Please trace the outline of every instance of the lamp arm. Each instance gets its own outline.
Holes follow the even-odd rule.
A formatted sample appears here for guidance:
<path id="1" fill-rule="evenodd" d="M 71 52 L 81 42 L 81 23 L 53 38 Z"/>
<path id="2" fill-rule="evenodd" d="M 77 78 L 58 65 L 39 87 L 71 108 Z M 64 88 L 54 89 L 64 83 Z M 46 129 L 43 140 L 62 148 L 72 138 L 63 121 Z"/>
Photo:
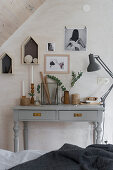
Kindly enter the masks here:
<path id="1" fill-rule="evenodd" d="M 95 56 L 96 59 L 101 65 L 105 70 L 111 77 L 112 79 L 113 77 L 113 73 L 102 60 L 99 56 Z M 101 103 L 102 101 L 104 108 L 105 106 L 105 101 L 107 97 L 111 91 L 113 87 L 113 84 L 112 84 L 105 94 L 101 97 Z"/>
<path id="2" fill-rule="evenodd" d="M 113 72 L 111 72 L 111 71 L 107 66 L 101 59 L 98 55 L 96 58 L 95 56 L 96 59 L 106 71 L 113 79 Z"/>
<path id="3" fill-rule="evenodd" d="M 113 87 L 113 83 L 108 90 L 101 98 L 101 102 L 103 102 L 103 106 L 105 107 L 105 101 L 107 97 L 111 91 Z"/>

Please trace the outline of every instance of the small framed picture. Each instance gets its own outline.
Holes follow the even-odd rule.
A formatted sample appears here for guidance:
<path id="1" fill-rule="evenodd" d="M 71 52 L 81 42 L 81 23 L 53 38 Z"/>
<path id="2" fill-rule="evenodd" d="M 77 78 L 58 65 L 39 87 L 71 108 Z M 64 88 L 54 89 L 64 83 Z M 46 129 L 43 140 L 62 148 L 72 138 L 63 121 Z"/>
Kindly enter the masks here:
<path id="1" fill-rule="evenodd" d="M 70 71 L 70 58 L 69 58 L 70 56 L 66 54 L 45 54 L 44 59 L 44 73 L 47 74 L 68 74 Z"/>
<path id="2" fill-rule="evenodd" d="M 64 46 L 65 50 L 72 51 L 86 51 L 86 45 L 87 31 L 86 27 L 82 28 L 75 28 L 73 29 L 65 27 L 65 41 Z"/>
<path id="3" fill-rule="evenodd" d="M 47 51 L 55 51 L 55 43 L 51 42 L 47 43 Z"/>

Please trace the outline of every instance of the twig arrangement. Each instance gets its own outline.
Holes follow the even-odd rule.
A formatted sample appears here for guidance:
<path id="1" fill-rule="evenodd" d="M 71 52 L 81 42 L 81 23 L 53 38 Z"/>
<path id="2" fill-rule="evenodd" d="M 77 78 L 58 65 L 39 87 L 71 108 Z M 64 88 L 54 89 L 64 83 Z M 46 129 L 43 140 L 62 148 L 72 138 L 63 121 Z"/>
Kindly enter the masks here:
<path id="1" fill-rule="evenodd" d="M 61 80 L 56 77 L 51 75 L 47 75 L 47 77 L 55 81 L 57 82 L 55 83 L 59 84 L 57 85 L 61 87 L 62 91 L 66 91 L 66 88 L 61 81 Z"/>
<path id="2" fill-rule="evenodd" d="M 71 87 L 73 87 L 74 86 L 76 81 L 79 79 L 80 79 L 81 75 L 82 77 L 83 72 L 78 72 L 78 74 L 77 74 L 73 71 L 72 70 L 72 74 Z"/>
<path id="3" fill-rule="evenodd" d="M 80 79 L 81 75 L 82 77 L 83 72 L 80 71 L 80 73 L 79 71 L 77 75 L 74 71 L 72 71 L 72 75 L 71 86 L 69 92 L 73 86 L 74 86 L 76 81 L 79 79 Z M 55 81 L 57 82 L 55 83 L 59 84 L 57 85 L 61 87 L 62 91 L 67 91 L 66 87 L 64 86 L 60 79 L 59 79 L 55 76 L 51 75 L 47 75 L 47 77 Z"/>
<path id="4" fill-rule="evenodd" d="M 50 105 L 51 103 L 50 97 L 47 85 L 47 81 L 46 83 L 42 72 L 40 72 L 41 79 L 44 86 L 45 92 L 47 99 L 47 100 Z"/>

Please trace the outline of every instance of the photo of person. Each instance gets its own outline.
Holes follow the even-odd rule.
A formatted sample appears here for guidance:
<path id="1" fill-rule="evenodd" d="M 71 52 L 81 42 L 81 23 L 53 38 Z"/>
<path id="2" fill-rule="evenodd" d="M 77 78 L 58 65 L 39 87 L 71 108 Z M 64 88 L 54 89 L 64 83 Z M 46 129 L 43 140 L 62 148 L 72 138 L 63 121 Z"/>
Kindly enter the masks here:
<path id="1" fill-rule="evenodd" d="M 87 35 L 86 27 L 83 29 L 67 29 L 65 26 L 65 50 L 76 51 L 85 51 L 86 49 L 86 33 Z"/>
<path id="2" fill-rule="evenodd" d="M 55 43 L 47 43 L 47 51 L 55 51 Z"/>

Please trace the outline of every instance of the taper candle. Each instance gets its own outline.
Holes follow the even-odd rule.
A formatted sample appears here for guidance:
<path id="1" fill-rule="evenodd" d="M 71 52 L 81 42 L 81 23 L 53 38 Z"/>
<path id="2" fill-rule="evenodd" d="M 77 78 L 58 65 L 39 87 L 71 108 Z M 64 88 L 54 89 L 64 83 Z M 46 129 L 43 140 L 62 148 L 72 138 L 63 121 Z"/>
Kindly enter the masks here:
<path id="1" fill-rule="evenodd" d="M 22 83 L 22 96 L 25 96 L 25 85 L 23 80 Z"/>
<path id="2" fill-rule="evenodd" d="M 31 75 L 32 81 L 31 82 L 33 85 L 33 64 L 32 67 L 32 71 Z"/>

